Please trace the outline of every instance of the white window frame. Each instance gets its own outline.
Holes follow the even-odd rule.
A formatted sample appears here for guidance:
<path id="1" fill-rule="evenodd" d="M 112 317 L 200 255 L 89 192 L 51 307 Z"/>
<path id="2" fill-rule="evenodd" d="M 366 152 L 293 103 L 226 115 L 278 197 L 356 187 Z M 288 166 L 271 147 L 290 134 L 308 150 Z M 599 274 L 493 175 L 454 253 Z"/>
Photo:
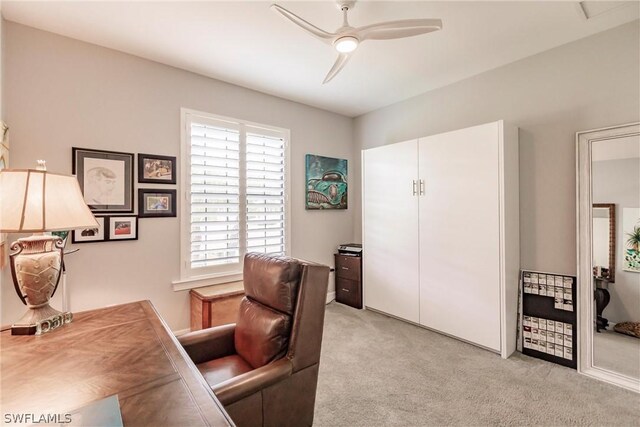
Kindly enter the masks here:
<path id="1" fill-rule="evenodd" d="M 246 173 L 245 156 L 247 127 L 261 129 L 265 135 L 275 135 L 284 137 L 284 162 L 285 170 L 284 177 L 285 193 L 284 198 L 285 218 L 284 222 L 285 238 L 284 246 L 286 255 L 290 255 L 291 230 L 290 205 L 290 130 L 277 127 L 185 108 L 181 108 L 181 166 L 178 193 L 180 225 L 180 280 L 173 281 L 173 290 L 177 291 L 218 284 L 242 281 L 243 258 L 246 242 L 246 204 L 243 198 L 247 196 L 244 186 Z M 197 269 L 190 268 L 191 252 L 190 234 L 191 230 L 191 218 L 190 190 L 191 184 L 190 125 L 193 118 L 197 122 L 205 123 L 214 121 L 218 126 L 222 122 L 228 122 L 231 127 L 239 128 L 240 134 L 240 208 L 240 240 L 240 263 L 208 268 L 199 275 Z"/>

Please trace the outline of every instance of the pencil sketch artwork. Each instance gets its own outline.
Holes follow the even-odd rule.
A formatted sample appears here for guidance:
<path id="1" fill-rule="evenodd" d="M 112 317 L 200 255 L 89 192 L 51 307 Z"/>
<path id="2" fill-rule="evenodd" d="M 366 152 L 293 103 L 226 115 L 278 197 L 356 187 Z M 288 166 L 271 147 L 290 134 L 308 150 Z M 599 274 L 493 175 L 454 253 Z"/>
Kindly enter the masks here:
<path id="1" fill-rule="evenodd" d="M 86 157 L 84 160 L 84 196 L 85 202 L 89 205 L 125 205 L 125 162 L 119 160 L 99 159 Z"/>

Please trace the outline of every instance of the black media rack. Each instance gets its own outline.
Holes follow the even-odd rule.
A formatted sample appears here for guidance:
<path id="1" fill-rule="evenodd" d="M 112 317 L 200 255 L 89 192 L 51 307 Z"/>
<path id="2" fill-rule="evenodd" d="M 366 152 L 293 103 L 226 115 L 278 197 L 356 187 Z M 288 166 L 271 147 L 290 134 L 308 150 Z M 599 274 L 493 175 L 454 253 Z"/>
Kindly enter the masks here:
<path id="1" fill-rule="evenodd" d="M 522 333 L 522 346 L 523 354 L 538 358 L 572 368 L 577 370 L 577 278 L 572 276 L 522 270 L 521 278 L 523 302 Z"/>

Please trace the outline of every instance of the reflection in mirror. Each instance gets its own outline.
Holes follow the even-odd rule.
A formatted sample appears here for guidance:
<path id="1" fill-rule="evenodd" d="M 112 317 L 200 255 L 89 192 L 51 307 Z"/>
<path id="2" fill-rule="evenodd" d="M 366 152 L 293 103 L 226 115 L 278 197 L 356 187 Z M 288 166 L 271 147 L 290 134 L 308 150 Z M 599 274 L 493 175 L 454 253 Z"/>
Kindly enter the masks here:
<path id="1" fill-rule="evenodd" d="M 596 324 L 596 330 L 598 333 L 602 329 L 607 329 L 609 322 L 603 315 L 604 310 L 610 302 L 609 284 L 615 283 L 615 259 L 616 237 L 615 204 L 601 204 L 593 204 L 592 215 L 592 255 L 593 275 L 595 288 Z"/>
<path id="2" fill-rule="evenodd" d="M 594 204 L 592 209 L 593 227 L 592 246 L 593 244 L 593 257 L 594 277 L 605 280 L 609 283 L 615 283 L 615 248 L 616 250 L 615 204 L 603 203 L 598 204 Z"/>
<path id="3" fill-rule="evenodd" d="M 634 257 L 639 249 L 633 238 L 634 227 L 640 227 L 640 136 L 634 135 L 620 138 L 593 141 L 591 150 L 592 214 L 592 259 L 594 294 L 593 366 L 634 378 L 640 378 L 640 268 L 634 268 Z"/>

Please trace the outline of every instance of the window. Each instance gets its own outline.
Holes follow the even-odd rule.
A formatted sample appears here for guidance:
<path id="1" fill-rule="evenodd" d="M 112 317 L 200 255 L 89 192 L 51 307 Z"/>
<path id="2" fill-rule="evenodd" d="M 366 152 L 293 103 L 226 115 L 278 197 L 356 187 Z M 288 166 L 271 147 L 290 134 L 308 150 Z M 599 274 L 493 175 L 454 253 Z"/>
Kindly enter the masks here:
<path id="1" fill-rule="evenodd" d="M 288 209 L 287 166 L 288 131 L 187 110 L 182 111 L 183 134 L 182 141 L 182 191 L 184 195 L 182 206 L 182 281 L 219 277 L 218 282 L 241 279 L 243 255 L 250 252 L 284 255 L 288 253 Z"/>

